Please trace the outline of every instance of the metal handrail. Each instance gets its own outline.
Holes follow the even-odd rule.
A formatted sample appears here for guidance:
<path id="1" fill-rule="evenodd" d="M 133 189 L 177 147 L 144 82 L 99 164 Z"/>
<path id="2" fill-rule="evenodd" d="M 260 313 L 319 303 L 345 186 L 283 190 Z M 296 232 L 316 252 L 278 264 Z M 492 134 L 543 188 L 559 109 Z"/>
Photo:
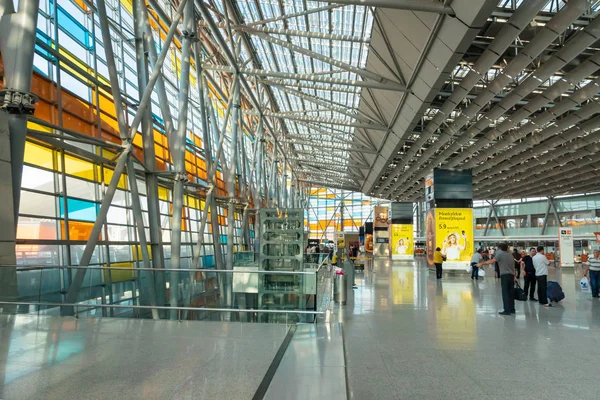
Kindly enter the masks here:
<path id="1" fill-rule="evenodd" d="M 63 307 L 74 307 L 76 311 L 81 307 L 86 307 L 91 309 L 100 308 L 112 308 L 135 309 L 148 309 L 184 311 L 199 311 L 222 312 L 257 313 L 286 314 L 324 315 L 324 311 L 283 310 L 255 309 L 245 309 L 223 308 L 189 307 L 156 306 L 134 305 L 124 305 L 88 304 L 68 303 L 46 302 L 20 302 L 0 301 L 0 305 L 15 306 L 21 305 L 40 306 Z"/>
<path id="2" fill-rule="evenodd" d="M 11 265 L 5 264 L 0 266 L 0 268 L 17 268 L 22 271 L 33 270 L 58 269 L 76 269 L 99 270 L 112 270 L 121 271 L 121 272 L 130 270 L 135 271 L 170 272 L 199 272 L 222 273 L 246 273 L 269 274 L 294 275 L 313 275 L 318 271 L 279 271 L 257 270 L 235 269 L 237 270 L 223 270 L 203 268 L 204 269 L 192 269 L 154 268 L 137 267 L 131 268 L 110 267 L 94 266 L 71 266 L 23 265 Z"/>

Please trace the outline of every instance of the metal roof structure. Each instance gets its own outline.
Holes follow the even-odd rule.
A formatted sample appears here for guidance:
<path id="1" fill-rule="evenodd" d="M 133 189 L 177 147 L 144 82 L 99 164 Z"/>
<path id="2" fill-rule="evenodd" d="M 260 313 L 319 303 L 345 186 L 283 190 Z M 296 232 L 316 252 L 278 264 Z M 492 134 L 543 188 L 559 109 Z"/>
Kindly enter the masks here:
<path id="1" fill-rule="evenodd" d="M 382 135 L 368 130 L 380 153 L 369 159 L 372 168 L 362 188 L 365 193 L 394 200 L 414 201 L 422 198 L 424 177 L 435 167 L 473 169 L 475 197 L 485 199 L 557 195 L 595 191 L 598 185 L 598 111 L 597 95 L 600 90 L 597 73 L 600 57 L 595 46 L 600 34 L 600 20 L 597 16 L 598 1 L 504 0 L 494 5 L 484 1 L 450 2 L 456 18 L 443 14 L 424 14 L 413 11 L 393 11 L 376 9 L 397 58 L 389 60 L 387 65 L 396 65 L 410 78 L 418 66 L 417 76 L 407 83 L 408 93 L 391 97 L 388 93 L 363 94 L 360 110 L 370 102 L 380 105 L 390 129 Z M 371 51 L 378 46 L 376 26 L 371 43 Z M 383 66 L 371 64 L 372 57 L 367 64 L 370 68 Z"/>
<path id="2" fill-rule="evenodd" d="M 418 200 L 421 195 L 423 178 L 434 168 L 473 168 L 475 193 L 478 199 L 576 193 L 592 189 L 598 182 L 594 164 L 598 82 L 595 75 L 599 59 L 594 46 L 600 33 L 600 20 L 596 19 L 598 1 L 574 0 L 456 0 L 452 1 L 368 0 L 323 1 L 213 0 L 204 3 L 207 15 L 215 24 L 204 23 L 207 34 L 214 35 L 217 28 L 228 43 L 237 40 L 241 50 L 235 64 L 215 58 L 206 62 L 203 69 L 244 74 L 265 92 L 266 101 L 259 113 L 271 122 L 289 167 L 298 182 L 362 191 L 369 195 L 396 200 Z M 533 168 L 544 185 L 533 188 L 528 184 Z"/>

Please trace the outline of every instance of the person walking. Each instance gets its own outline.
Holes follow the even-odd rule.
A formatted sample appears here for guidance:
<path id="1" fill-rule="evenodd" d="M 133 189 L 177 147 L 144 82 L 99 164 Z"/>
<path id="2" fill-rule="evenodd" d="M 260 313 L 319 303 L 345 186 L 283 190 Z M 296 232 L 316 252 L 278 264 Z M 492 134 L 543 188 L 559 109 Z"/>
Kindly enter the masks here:
<path id="1" fill-rule="evenodd" d="M 600 288 L 600 250 L 594 250 L 593 257 L 590 257 L 586 263 L 586 268 L 584 272 L 584 276 L 587 276 L 590 282 L 591 289 L 593 298 L 599 298 Z"/>
<path id="2" fill-rule="evenodd" d="M 514 290 L 516 280 L 515 276 L 514 261 L 512 254 L 508 252 L 508 246 L 505 242 L 498 246 L 498 249 L 495 253 L 494 258 L 484 262 L 480 262 L 478 266 L 495 263 L 498 263 L 500 275 L 502 292 L 502 297 L 504 310 L 498 313 L 501 315 L 510 315 L 516 313 L 515 307 Z"/>
<path id="3" fill-rule="evenodd" d="M 435 250 L 434 255 L 434 262 L 436 269 L 436 278 L 438 279 L 442 279 L 442 269 L 443 257 L 441 251 L 441 250 L 438 246 Z"/>
<path id="4" fill-rule="evenodd" d="M 479 276 L 478 271 L 479 273 L 479 267 L 477 267 L 477 263 L 478 264 L 483 260 L 483 256 L 482 255 L 483 251 L 482 249 L 478 249 L 473 255 L 471 260 L 471 264 L 470 264 L 472 268 L 471 279 L 474 280 L 478 280 Z"/>
<path id="5" fill-rule="evenodd" d="M 517 280 L 520 279 L 521 273 L 521 263 L 522 257 L 520 253 L 516 247 L 515 246 L 512 256 L 513 254 L 515 272 Z"/>
<path id="6" fill-rule="evenodd" d="M 529 254 L 525 254 L 525 252 L 522 252 L 521 262 L 524 268 L 524 280 L 525 284 L 524 288 L 525 294 L 528 294 L 529 300 L 534 301 L 538 301 L 535 298 L 536 278 L 535 269 L 533 263 L 533 258 L 536 254 L 536 249 L 532 247 Z"/>
<path id="7" fill-rule="evenodd" d="M 538 287 L 538 295 L 539 303 L 545 307 L 552 307 L 547 298 L 547 282 L 548 268 L 550 261 L 546 257 L 544 253 L 544 246 L 538 246 L 536 250 L 537 250 L 535 255 L 532 259 L 535 271 L 536 278 Z"/>

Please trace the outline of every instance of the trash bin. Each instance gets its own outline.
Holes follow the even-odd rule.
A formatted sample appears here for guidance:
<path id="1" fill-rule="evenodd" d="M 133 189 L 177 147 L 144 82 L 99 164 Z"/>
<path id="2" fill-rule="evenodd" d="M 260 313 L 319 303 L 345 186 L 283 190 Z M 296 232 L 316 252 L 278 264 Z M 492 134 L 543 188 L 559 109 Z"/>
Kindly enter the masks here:
<path id="1" fill-rule="evenodd" d="M 340 303 L 344 305 L 346 304 L 347 294 L 347 277 L 343 272 L 341 273 L 336 272 L 334 279 L 334 298 L 335 302 Z"/>

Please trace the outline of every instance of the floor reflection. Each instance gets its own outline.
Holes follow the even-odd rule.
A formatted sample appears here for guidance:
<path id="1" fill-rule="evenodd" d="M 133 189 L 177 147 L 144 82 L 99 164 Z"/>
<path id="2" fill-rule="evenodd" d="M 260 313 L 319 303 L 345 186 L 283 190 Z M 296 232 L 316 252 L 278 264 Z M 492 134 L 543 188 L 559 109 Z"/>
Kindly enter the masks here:
<path id="1" fill-rule="evenodd" d="M 549 279 L 561 283 L 566 299 L 551 309 L 541 308 L 536 301 L 516 302 L 516 316 L 506 317 L 496 314 L 502 307 L 500 282 L 495 279 L 491 268 L 486 271 L 486 278 L 474 282 L 467 273 L 445 273 L 442 280 L 435 280 L 435 273 L 429 272 L 423 259 L 416 262 L 377 260 L 355 277 L 358 287 L 346 307 L 337 314 L 343 321 L 347 349 L 350 393 L 355 399 L 370 398 L 384 399 L 407 398 L 507 398 L 500 383 L 517 388 L 525 385 L 532 371 L 536 370 L 536 396 L 545 395 L 563 398 L 600 398 L 600 392 L 584 380 L 594 379 L 592 371 L 577 375 L 582 361 L 597 364 L 597 356 L 591 356 L 589 350 L 600 344 L 600 302 L 579 291 L 580 269 L 551 269 Z M 520 397 L 527 398 L 525 388 Z"/>

